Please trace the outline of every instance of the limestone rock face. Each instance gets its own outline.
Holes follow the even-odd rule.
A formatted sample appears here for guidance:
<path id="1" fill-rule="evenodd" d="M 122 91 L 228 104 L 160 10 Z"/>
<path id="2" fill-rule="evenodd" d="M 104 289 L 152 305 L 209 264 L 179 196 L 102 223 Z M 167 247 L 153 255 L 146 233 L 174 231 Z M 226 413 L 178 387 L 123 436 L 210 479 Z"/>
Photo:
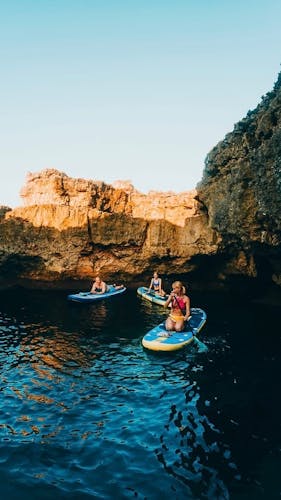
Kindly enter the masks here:
<path id="1" fill-rule="evenodd" d="M 4 211 L 1 218 L 0 255 L 0 268 L 4 274 L 12 271 L 20 277 L 41 280 L 51 280 L 92 278 L 96 273 L 101 273 L 105 279 L 128 279 L 150 273 L 155 265 L 160 273 L 187 272 L 197 267 L 192 257 L 215 254 L 217 249 L 218 238 L 215 231 L 208 227 L 206 216 L 197 200 L 195 190 L 178 194 L 172 193 L 151 192 L 146 195 L 136 191 L 130 183 L 117 182 L 113 185 L 108 185 L 103 182 L 80 179 L 72 179 L 65 174 L 53 169 L 47 169 L 38 173 L 28 174 L 26 184 L 20 192 L 24 206 L 8 211 Z"/>
<path id="2" fill-rule="evenodd" d="M 240 277 L 256 281 L 261 280 L 281 286 L 281 77 L 280 74 L 273 90 L 263 97 L 261 103 L 234 127 L 233 132 L 227 135 L 207 156 L 202 180 L 195 190 L 177 194 L 170 192 L 151 192 L 144 194 L 137 191 L 129 181 L 118 181 L 112 185 L 99 181 L 71 178 L 58 170 L 48 169 L 38 173 L 28 174 L 26 183 L 20 192 L 24 205 L 13 210 L 0 206 L 0 281 L 8 278 L 53 281 L 72 279 L 91 279 L 99 272 L 105 280 L 127 281 L 148 279 L 154 269 L 163 275 L 190 274 L 191 278 L 222 284 Z"/>
<path id="3" fill-rule="evenodd" d="M 197 187 L 198 191 L 198 199 L 204 204 L 208 218 L 210 227 L 220 234 L 221 239 L 219 251 L 227 255 L 228 267 L 232 266 L 232 271 L 238 273 L 243 269 L 250 276 L 258 276 L 259 272 L 267 278 L 277 282 L 281 276 L 280 255 L 281 233 L 281 73 L 272 91 L 263 97 L 261 102 L 255 110 L 248 113 L 246 117 L 235 125 L 233 132 L 227 135 L 207 156 L 202 181 Z"/>
<path id="4" fill-rule="evenodd" d="M 27 181 L 20 193 L 24 208 L 13 212 L 12 216 L 16 213 L 27 213 L 26 207 L 38 207 L 37 215 L 43 212 L 38 208 L 43 206 L 68 207 L 68 211 L 62 210 L 62 213 L 68 214 L 68 224 L 76 226 L 82 223 L 75 218 L 79 211 L 86 215 L 88 209 L 94 209 L 96 214 L 101 213 L 121 214 L 135 218 L 154 220 L 162 219 L 183 227 L 186 218 L 196 215 L 200 212 L 199 205 L 195 198 L 196 190 L 176 194 L 172 192 L 160 193 L 162 192 L 150 191 L 147 196 L 139 192 L 129 183 L 118 181 L 113 185 L 108 185 L 103 182 L 70 178 L 65 174 L 54 169 L 47 169 L 42 172 L 27 175 Z M 46 219 L 45 223 L 38 220 L 39 225 L 48 225 L 63 229 L 67 227 L 67 221 L 61 217 L 54 218 L 50 212 L 51 220 Z M 74 217 L 73 221 L 69 216 L 70 212 Z M 32 215 L 33 223 L 36 223 Z"/>

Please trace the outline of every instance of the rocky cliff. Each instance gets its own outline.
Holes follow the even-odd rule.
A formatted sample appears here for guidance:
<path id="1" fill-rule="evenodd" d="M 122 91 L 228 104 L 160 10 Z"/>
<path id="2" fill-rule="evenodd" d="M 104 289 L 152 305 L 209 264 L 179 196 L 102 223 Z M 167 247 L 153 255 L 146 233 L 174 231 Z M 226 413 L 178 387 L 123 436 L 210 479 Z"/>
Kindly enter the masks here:
<path id="1" fill-rule="evenodd" d="M 198 198 L 204 204 L 210 227 L 221 236 L 218 252 L 224 254 L 226 260 L 226 264 L 222 272 L 228 274 L 245 274 L 281 284 L 281 261 L 280 257 L 281 241 L 281 73 L 272 91 L 262 98 L 261 102 L 254 111 L 250 111 L 245 118 L 236 124 L 232 133 L 228 134 L 207 156 L 202 181 L 197 187 L 198 191 Z"/>
<path id="2" fill-rule="evenodd" d="M 130 280 L 150 274 L 156 266 L 160 273 L 171 273 L 188 272 L 199 266 L 194 257 L 216 254 L 218 239 L 215 231 L 208 227 L 206 216 L 196 197 L 196 191 L 175 194 L 171 192 L 165 193 L 151 192 L 145 195 L 135 190 L 131 184 L 119 182 L 113 185 L 82 179 L 72 179 L 65 174 L 53 169 L 49 169 L 33 174 L 28 174 L 26 184 L 21 191 L 23 206 L 12 210 L 2 209 L 0 245 L 1 250 L 0 261 L 2 277 L 12 276 L 37 280 L 92 279 L 96 273 L 100 273 L 105 279 L 120 280 Z"/>
<path id="3" fill-rule="evenodd" d="M 224 284 L 242 277 L 250 280 L 281 284 L 281 74 L 272 91 L 262 98 L 261 103 L 234 127 L 233 132 L 227 135 L 207 156 L 202 180 L 196 190 L 177 194 L 170 192 L 151 192 L 146 195 L 139 192 L 128 182 L 118 182 L 112 185 L 92 180 L 73 179 L 55 169 L 48 169 L 38 173 L 28 174 L 26 183 L 21 192 L 23 206 L 12 210 L 6 207 L 0 208 L 0 278 L 3 284 L 10 280 L 26 279 L 56 283 L 71 279 L 92 279 L 98 272 L 107 280 L 132 282 L 149 278 L 154 269 L 167 276 L 189 274 L 194 281 L 202 279 L 205 285 L 208 281 Z"/>

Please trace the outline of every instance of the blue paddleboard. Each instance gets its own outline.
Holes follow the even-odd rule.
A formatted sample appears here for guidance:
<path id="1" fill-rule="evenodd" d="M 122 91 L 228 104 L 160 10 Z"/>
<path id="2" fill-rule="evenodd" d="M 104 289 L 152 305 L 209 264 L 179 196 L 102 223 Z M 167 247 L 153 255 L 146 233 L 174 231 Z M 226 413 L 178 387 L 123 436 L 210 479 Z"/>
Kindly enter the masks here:
<path id="1" fill-rule="evenodd" d="M 126 289 L 126 287 L 119 288 L 117 289 L 112 285 L 108 285 L 108 289 L 105 293 L 101 294 L 93 294 L 90 292 L 80 292 L 76 294 L 70 294 L 67 296 L 68 300 L 76 302 L 87 303 L 92 303 L 98 300 L 105 299 L 109 298 L 110 297 L 124 293 Z"/>
<path id="2" fill-rule="evenodd" d="M 156 351 L 172 351 L 179 350 L 193 341 L 195 335 L 201 330 L 205 323 L 207 318 L 206 314 L 201 308 L 191 308 L 191 318 L 186 325 L 185 330 L 181 332 L 168 332 L 165 328 L 165 321 L 156 326 L 145 335 L 142 340 L 142 344 L 145 348 Z"/>
<path id="3" fill-rule="evenodd" d="M 167 297 L 162 297 L 152 290 L 149 293 L 147 287 L 139 287 L 137 290 L 138 295 L 142 296 L 145 299 L 156 304 L 164 306 L 165 303 L 167 299 Z"/>

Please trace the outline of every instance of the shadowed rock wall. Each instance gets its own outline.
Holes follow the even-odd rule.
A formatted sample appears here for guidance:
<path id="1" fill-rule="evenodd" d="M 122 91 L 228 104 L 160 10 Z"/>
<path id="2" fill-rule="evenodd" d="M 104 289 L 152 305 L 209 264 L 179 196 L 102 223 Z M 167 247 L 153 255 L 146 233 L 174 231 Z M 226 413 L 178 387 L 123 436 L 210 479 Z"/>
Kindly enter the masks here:
<path id="1" fill-rule="evenodd" d="M 207 156 L 202 181 L 197 187 L 199 200 L 203 203 L 208 216 L 209 226 L 221 236 L 218 252 L 227 256 L 227 265 L 223 271 L 225 273 L 244 273 L 249 276 L 260 277 L 269 281 L 281 282 L 280 250 L 281 238 L 281 73 L 273 90 L 263 97 L 261 102 L 255 110 L 248 112 L 247 116 L 235 125 L 233 132 L 227 135 Z"/>

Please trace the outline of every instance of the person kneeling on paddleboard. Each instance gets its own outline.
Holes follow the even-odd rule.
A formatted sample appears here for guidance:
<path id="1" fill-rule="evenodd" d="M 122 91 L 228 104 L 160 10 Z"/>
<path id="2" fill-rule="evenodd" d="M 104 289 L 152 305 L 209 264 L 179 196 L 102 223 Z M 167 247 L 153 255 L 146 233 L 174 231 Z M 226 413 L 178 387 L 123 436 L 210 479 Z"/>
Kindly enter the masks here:
<path id="1" fill-rule="evenodd" d="M 168 307 L 170 305 L 171 309 L 170 313 L 166 321 L 165 326 L 167 331 L 175 331 L 179 332 L 184 330 L 185 322 L 189 320 L 190 316 L 190 298 L 185 294 L 186 290 L 184 285 L 179 281 L 175 281 L 172 285 L 172 291 L 164 305 L 164 307 Z"/>

